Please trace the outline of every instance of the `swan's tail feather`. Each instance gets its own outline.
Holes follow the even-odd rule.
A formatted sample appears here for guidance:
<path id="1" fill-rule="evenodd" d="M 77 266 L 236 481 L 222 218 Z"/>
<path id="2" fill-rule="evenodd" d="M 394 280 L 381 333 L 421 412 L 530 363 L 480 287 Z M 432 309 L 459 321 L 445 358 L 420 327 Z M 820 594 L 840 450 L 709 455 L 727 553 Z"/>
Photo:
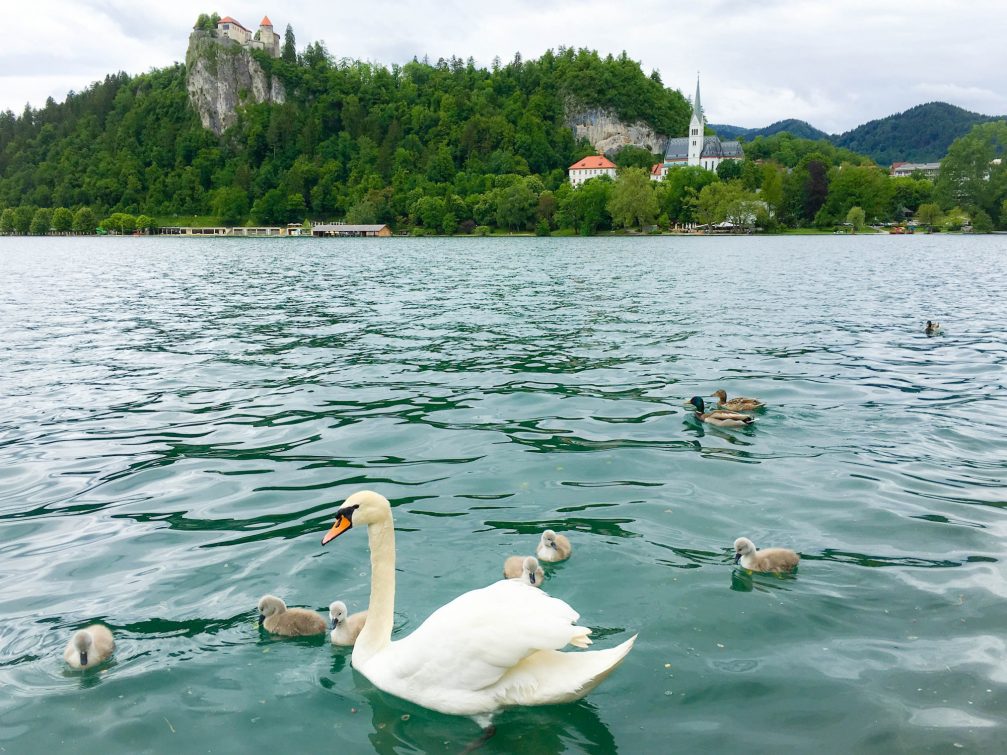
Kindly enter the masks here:
<path id="1" fill-rule="evenodd" d="M 573 629 L 575 633 L 573 637 L 571 637 L 569 644 L 581 648 L 586 648 L 593 643 L 589 636 L 592 630 L 588 628 L 579 626 L 574 626 Z"/>
<path id="2" fill-rule="evenodd" d="M 564 652 L 549 650 L 534 653 L 508 672 L 500 684 L 506 692 L 506 699 L 500 702 L 505 705 L 540 705 L 566 703 L 582 698 L 599 684 L 620 665 L 634 645 L 637 634 L 614 648 L 584 652 Z"/>

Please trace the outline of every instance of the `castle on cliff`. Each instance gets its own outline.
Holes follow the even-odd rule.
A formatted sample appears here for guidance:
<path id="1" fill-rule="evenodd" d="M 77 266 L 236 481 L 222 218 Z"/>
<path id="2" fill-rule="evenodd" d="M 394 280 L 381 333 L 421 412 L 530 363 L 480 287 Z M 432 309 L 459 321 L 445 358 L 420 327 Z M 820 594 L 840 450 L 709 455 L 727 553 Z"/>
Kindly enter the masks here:
<path id="1" fill-rule="evenodd" d="M 259 30 L 254 33 L 244 27 L 240 22 L 229 16 L 219 19 L 216 27 L 217 37 L 232 40 L 244 47 L 251 49 L 260 49 L 265 51 L 275 58 L 280 57 L 280 44 L 279 35 L 274 32 L 273 25 L 268 16 L 264 16 L 260 23 Z"/>

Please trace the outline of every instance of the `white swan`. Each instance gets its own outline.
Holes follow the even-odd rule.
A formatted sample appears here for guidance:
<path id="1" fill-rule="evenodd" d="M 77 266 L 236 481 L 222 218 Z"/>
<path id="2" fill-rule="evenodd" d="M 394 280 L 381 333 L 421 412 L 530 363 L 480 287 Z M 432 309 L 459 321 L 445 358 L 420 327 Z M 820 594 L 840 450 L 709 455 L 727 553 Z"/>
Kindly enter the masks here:
<path id="1" fill-rule="evenodd" d="M 323 546 L 353 526 L 367 525 L 372 571 L 368 618 L 352 652 L 352 665 L 381 690 L 441 713 L 472 716 L 483 725 L 488 724 L 492 714 L 507 706 L 556 704 L 577 700 L 588 693 L 617 667 L 633 646 L 636 635 L 615 648 L 581 653 L 559 652 L 565 645 L 588 646 L 590 629 L 575 625 L 578 615 L 569 605 L 519 581 L 503 580 L 463 594 L 435 611 L 411 634 L 397 641 L 391 641 L 395 591 L 395 544 L 391 508 L 387 498 L 368 490 L 351 495 L 338 510 L 336 522 L 322 540 Z"/>
<path id="2" fill-rule="evenodd" d="M 94 624 L 76 632 L 66 646 L 64 652 L 64 659 L 69 666 L 75 670 L 91 668 L 104 662 L 112 655 L 115 645 L 113 637 L 109 629 L 101 624 Z"/>
<path id="3" fill-rule="evenodd" d="M 353 646 L 366 621 L 368 611 L 364 611 L 347 616 L 348 610 L 346 604 L 341 601 L 335 601 L 330 604 L 329 611 L 331 623 L 330 640 L 333 644 L 345 646 Z"/>

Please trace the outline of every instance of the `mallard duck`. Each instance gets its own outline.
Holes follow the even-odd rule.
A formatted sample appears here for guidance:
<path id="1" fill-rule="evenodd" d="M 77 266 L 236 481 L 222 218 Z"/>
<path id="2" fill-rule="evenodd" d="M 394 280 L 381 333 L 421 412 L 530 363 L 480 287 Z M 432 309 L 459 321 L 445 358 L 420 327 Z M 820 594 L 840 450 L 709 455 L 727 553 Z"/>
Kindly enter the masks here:
<path id="1" fill-rule="evenodd" d="M 705 405 L 702 397 L 694 396 L 689 403 L 694 407 L 696 419 L 715 426 L 728 427 L 739 427 L 748 426 L 754 423 L 754 418 L 749 415 L 727 410 L 716 410 L 709 412 L 705 412 Z"/>
<path id="2" fill-rule="evenodd" d="M 928 320 L 926 324 L 925 331 L 926 335 L 931 335 L 935 334 L 940 331 L 941 326 L 939 322 L 935 322 Z"/>
<path id="3" fill-rule="evenodd" d="M 515 705 L 554 705 L 581 699 L 613 672 L 633 647 L 635 635 L 619 645 L 598 651 L 560 652 L 566 645 L 587 649 L 591 630 L 575 623 L 579 616 L 569 605 L 519 580 L 500 580 L 484 588 L 471 591 L 438 608 L 410 634 L 393 641 L 391 637 L 395 616 L 395 532 L 391 507 L 387 498 L 369 490 L 352 494 L 336 512 L 336 522 L 322 540 L 323 546 L 352 528 L 366 528 L 371 556 L 371 592 L 367 620 L 352 651 L 352 666 L 380 690 L 441 713 L 474 717 L 484 727 L 498 710 Z"/>
<path id="4" fill-rule="evenodd" d="M 324 619 L 315 611 L 299 608 L 288 608 L 282 599 L 271 595 L 266 595 L 261 598 L 258 604 L 259 616 L 259 625 L 265 628 L 270 633 L 287 636 L 307 636 L 321 634 L 327 632 L 327 625 Z"/>
<path id="5" fill-rule="evenodd" d="M 752 411 L 764 408 L 765 403 L 757 399 L 744 397 L 736 397 L 729 400 L 728 401 L 726 391 L 719 389 L 710 396 L 718 398 L 718 409 L 734 411 Z"/>
<path id="6" fill-rule="evenodd" d="M 557 562 L 565 560 L 570 557 L 572 551 L 572 547 L 567 537 L 556 533 L 552 529 L 548 529 L 543 532 L 536 550 L 536 555 L 540 561 L 551 562 Z"/>
<path id="7" fill-rule="evenodd" d="M 783 548 L 770 548 L 758 550 L 750 539 L 743 537 L 738 539 L 734 542 L 735 556 L 735 563 L 740 565 L 745 569 L 758 572 L 780 572 L 793 570 L 798 565 L 800 557 L 796 552 Z"/>

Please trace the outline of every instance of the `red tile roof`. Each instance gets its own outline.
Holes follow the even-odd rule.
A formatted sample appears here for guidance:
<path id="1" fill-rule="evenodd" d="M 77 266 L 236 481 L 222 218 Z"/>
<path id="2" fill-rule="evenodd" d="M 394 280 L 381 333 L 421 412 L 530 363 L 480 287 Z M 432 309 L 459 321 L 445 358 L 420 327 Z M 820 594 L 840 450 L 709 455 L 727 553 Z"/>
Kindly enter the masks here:
<path id="1" fill-rule="evenodd" d="M 590 169 L 615 169 L 616 165 L 603 156 L 597 155 L 586 157 L 574 164 L 570 166 L 569 170 Z"/>
<path id="2" fill-rule="evenodd" d="M 218 25 L 225 23 L 229 23 L 234 25 L 246 31 L 248 31 L 241 23 L 229 16 L 227 16 L 219 20 Z"/>
<path id="3" fill-rule="evenodd" d="M 260 21 L 260 26 L 267 27 L 272 27 L 273 25 L 271 21 L 268 16 L 264 16 L 261 22 Z"/>
<path id="4" fill-rule="evenodd" d="M 663 163 L 657 163 L 652 166 L 651 173 L 654 175 L 659 175 L 663 167 Z"/>

